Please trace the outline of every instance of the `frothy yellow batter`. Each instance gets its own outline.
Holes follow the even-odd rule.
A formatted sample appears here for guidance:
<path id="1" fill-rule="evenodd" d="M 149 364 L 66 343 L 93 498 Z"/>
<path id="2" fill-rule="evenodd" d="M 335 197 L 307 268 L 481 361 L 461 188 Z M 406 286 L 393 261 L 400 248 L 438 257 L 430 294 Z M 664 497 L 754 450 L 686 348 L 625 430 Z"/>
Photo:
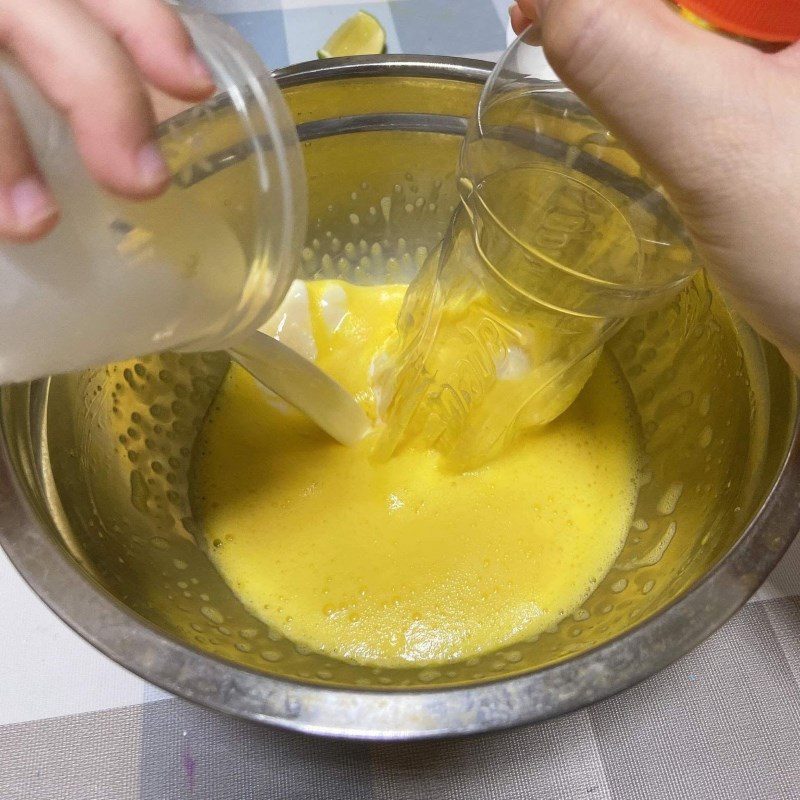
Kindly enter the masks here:
<path id="1" fill-rule="evenodd" d="M 372 460 L 370 439 L 353 449 L 340 446 L 234 366 L 227 377 L 201 435 L 195 471 L 195 501 L 212 558 L 225 579 L 251 612 L 296 642 L 335 657 L 381 666 L 419 665 L 464 659 L 537 634 L 577 608 L 607 572 L 624 542 L 631 520 L 636 492 L 637 436 L 625 388 L 611 361 L 604 357 L 577 402 L 554 423 L 523 438 L 500 457 L 474 472 L 457 475 L 440 468 L 435 452 L 406 449 L 384 463 Z M 277 327 L 302 339 L 308 355 L 357 396 L 369 411 L 375 408 L 369 378 L 371 362 L 393 331 L 405 286 L 356 287 L 333 281 L 318 281 L 295 293 L 294 309 Z"/>

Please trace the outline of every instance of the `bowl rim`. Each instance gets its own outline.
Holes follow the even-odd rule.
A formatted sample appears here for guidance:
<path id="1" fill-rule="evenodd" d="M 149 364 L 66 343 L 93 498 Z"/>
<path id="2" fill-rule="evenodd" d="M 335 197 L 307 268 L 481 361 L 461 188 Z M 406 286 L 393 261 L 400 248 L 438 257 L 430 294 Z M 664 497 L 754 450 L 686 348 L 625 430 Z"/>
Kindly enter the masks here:
<path id="1" fill-rule="evenodd" d="M 408 740 L 480 733 L 535 722 L 572 711 L 627 689 L 678 659 L 716 630 L 750 598 L 782 556 L 800 528 L 800 419 L 795 402 L 789 442 L 771 488 L 735 546 L 712 570 L 655 616 L 646 619 L 619 636 L 573 658 L 563 660 L 535 672 L 492 679 L 480 684 L 412 690 L 330 687 L 271 676 L 200 651 L 162 631 L 127 608 L 78 567 L 74 558 L 52 539 L 18 477 L 7 448 L 0 446 L 0 544 L 26 583 L 57 616 L 102 653 L 145 680 L 195 703 L 249 720 L 305 733 L 365 740 Z M 484 61 L 423 56 L 369 56 L 298 64 L 275 73 L 282 88 L 323 80 L 364 77 L 434 77 L 482 83 L 493 66 Z"/>

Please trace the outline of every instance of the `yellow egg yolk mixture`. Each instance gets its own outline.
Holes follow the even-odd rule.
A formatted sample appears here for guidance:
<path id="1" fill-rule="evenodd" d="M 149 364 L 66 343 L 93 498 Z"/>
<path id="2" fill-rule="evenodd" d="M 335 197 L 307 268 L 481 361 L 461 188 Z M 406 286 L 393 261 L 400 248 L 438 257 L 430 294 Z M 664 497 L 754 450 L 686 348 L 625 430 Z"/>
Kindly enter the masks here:
<path id="1" fill-rule="evenodd" d="M 437 452 L 406 448 L 384 463 L 373 460 L 370 437 L 354 448 L 340 446 L 233 364 L 222 386 L 199 439 L 194 472 L 194 501 L 210 554 L 219 572 L 252 614 L 292 640 L 327 655 L 374 666 L 395 667 L 442 663 L 468 658 L 538 634 L 578 608 L 611 567 L 629 530 L 636 497 L 638 440 L 627 387 L 609 356 L 604 356 L 578 400 L 555 422 L 521 437 L 508 451 L 475 471 L 457 475 L 442 468 Z M 359 287 L 329 280 L 297 283 L 275 330 L 353 393 L 371 415 L 375 406 L 370 376 L 372 362 L 393 332 L 406 286 Z"/>

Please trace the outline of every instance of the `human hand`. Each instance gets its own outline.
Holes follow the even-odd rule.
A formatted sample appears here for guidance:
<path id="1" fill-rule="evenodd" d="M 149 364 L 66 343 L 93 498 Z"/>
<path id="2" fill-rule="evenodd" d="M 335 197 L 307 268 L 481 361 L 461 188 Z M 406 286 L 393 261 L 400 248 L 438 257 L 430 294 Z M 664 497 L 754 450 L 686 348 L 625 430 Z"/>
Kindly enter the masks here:
<path id="1" fill-rule="evenodd" d="M 96 181 L 115 194 L 134 199 L 151 197 L 163 191 L 169 180 L 169 173 L 154 138 L 155 117 L 147 83 L 171 97 L 189 101 L 201 100 L 213 92 L 212 76 L 194 49 L 190 37 L 176 13 L 159 0 L 21 0 L 0 0 L 0 43 L 54 105 L 62 110 L 70 123 L 81 158 Z M 58 213 L 56 202 L 40 175 L 9 97 L 0 86 L 0 238 L 26 242 L 42 236 L 56 224 Z"/>
<path id="2" fill-rule="evenodd" d="M 800 87 L 800 44 L 770 54 L 689 24 L 661 0 L 520 0 L 511 10 L 512 25 L 518 33 L 531 21 L 540 24 L 543 47 L 551 66 L 662 183 L 690 231 L 712 277 L 734 307 L 765 337 L 777 345 L 796 373 L 800 374 Z"/>

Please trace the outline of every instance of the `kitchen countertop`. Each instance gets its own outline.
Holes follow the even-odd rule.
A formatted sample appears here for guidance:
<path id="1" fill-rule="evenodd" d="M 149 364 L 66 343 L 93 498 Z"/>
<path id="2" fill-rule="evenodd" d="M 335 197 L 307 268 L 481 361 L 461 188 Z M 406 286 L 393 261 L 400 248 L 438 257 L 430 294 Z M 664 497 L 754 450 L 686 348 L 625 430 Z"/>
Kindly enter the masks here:
<path id="1" fill-rule="evenodd" d="M 729 623 L 699 647 L 660 674 L 615 697 L 556 720 L 516 730 L 453 741 L 378 745 L 320 740 L 261 727 L 202 709 L 150 686 L 103 657 L 66 627 L 33 595 L 0 551 L 0 776 L 1 800 L 285 800 L 432 799 L 497 800 L 514 799 L 668 800 L 723 797 L 729 800 L 781 800 L 800 796 L 800 539 L 762 589 Z M 505 45 L 506 3 L 502 0 L 364 0 L 348 4 L 335 0 L 205 0 L 204 5 L 242 31 L 272 68 L 310 59 L 339 23 L 362 7 L 378 17 L 387 31 L 388 51 L 495 59 Z"/>

